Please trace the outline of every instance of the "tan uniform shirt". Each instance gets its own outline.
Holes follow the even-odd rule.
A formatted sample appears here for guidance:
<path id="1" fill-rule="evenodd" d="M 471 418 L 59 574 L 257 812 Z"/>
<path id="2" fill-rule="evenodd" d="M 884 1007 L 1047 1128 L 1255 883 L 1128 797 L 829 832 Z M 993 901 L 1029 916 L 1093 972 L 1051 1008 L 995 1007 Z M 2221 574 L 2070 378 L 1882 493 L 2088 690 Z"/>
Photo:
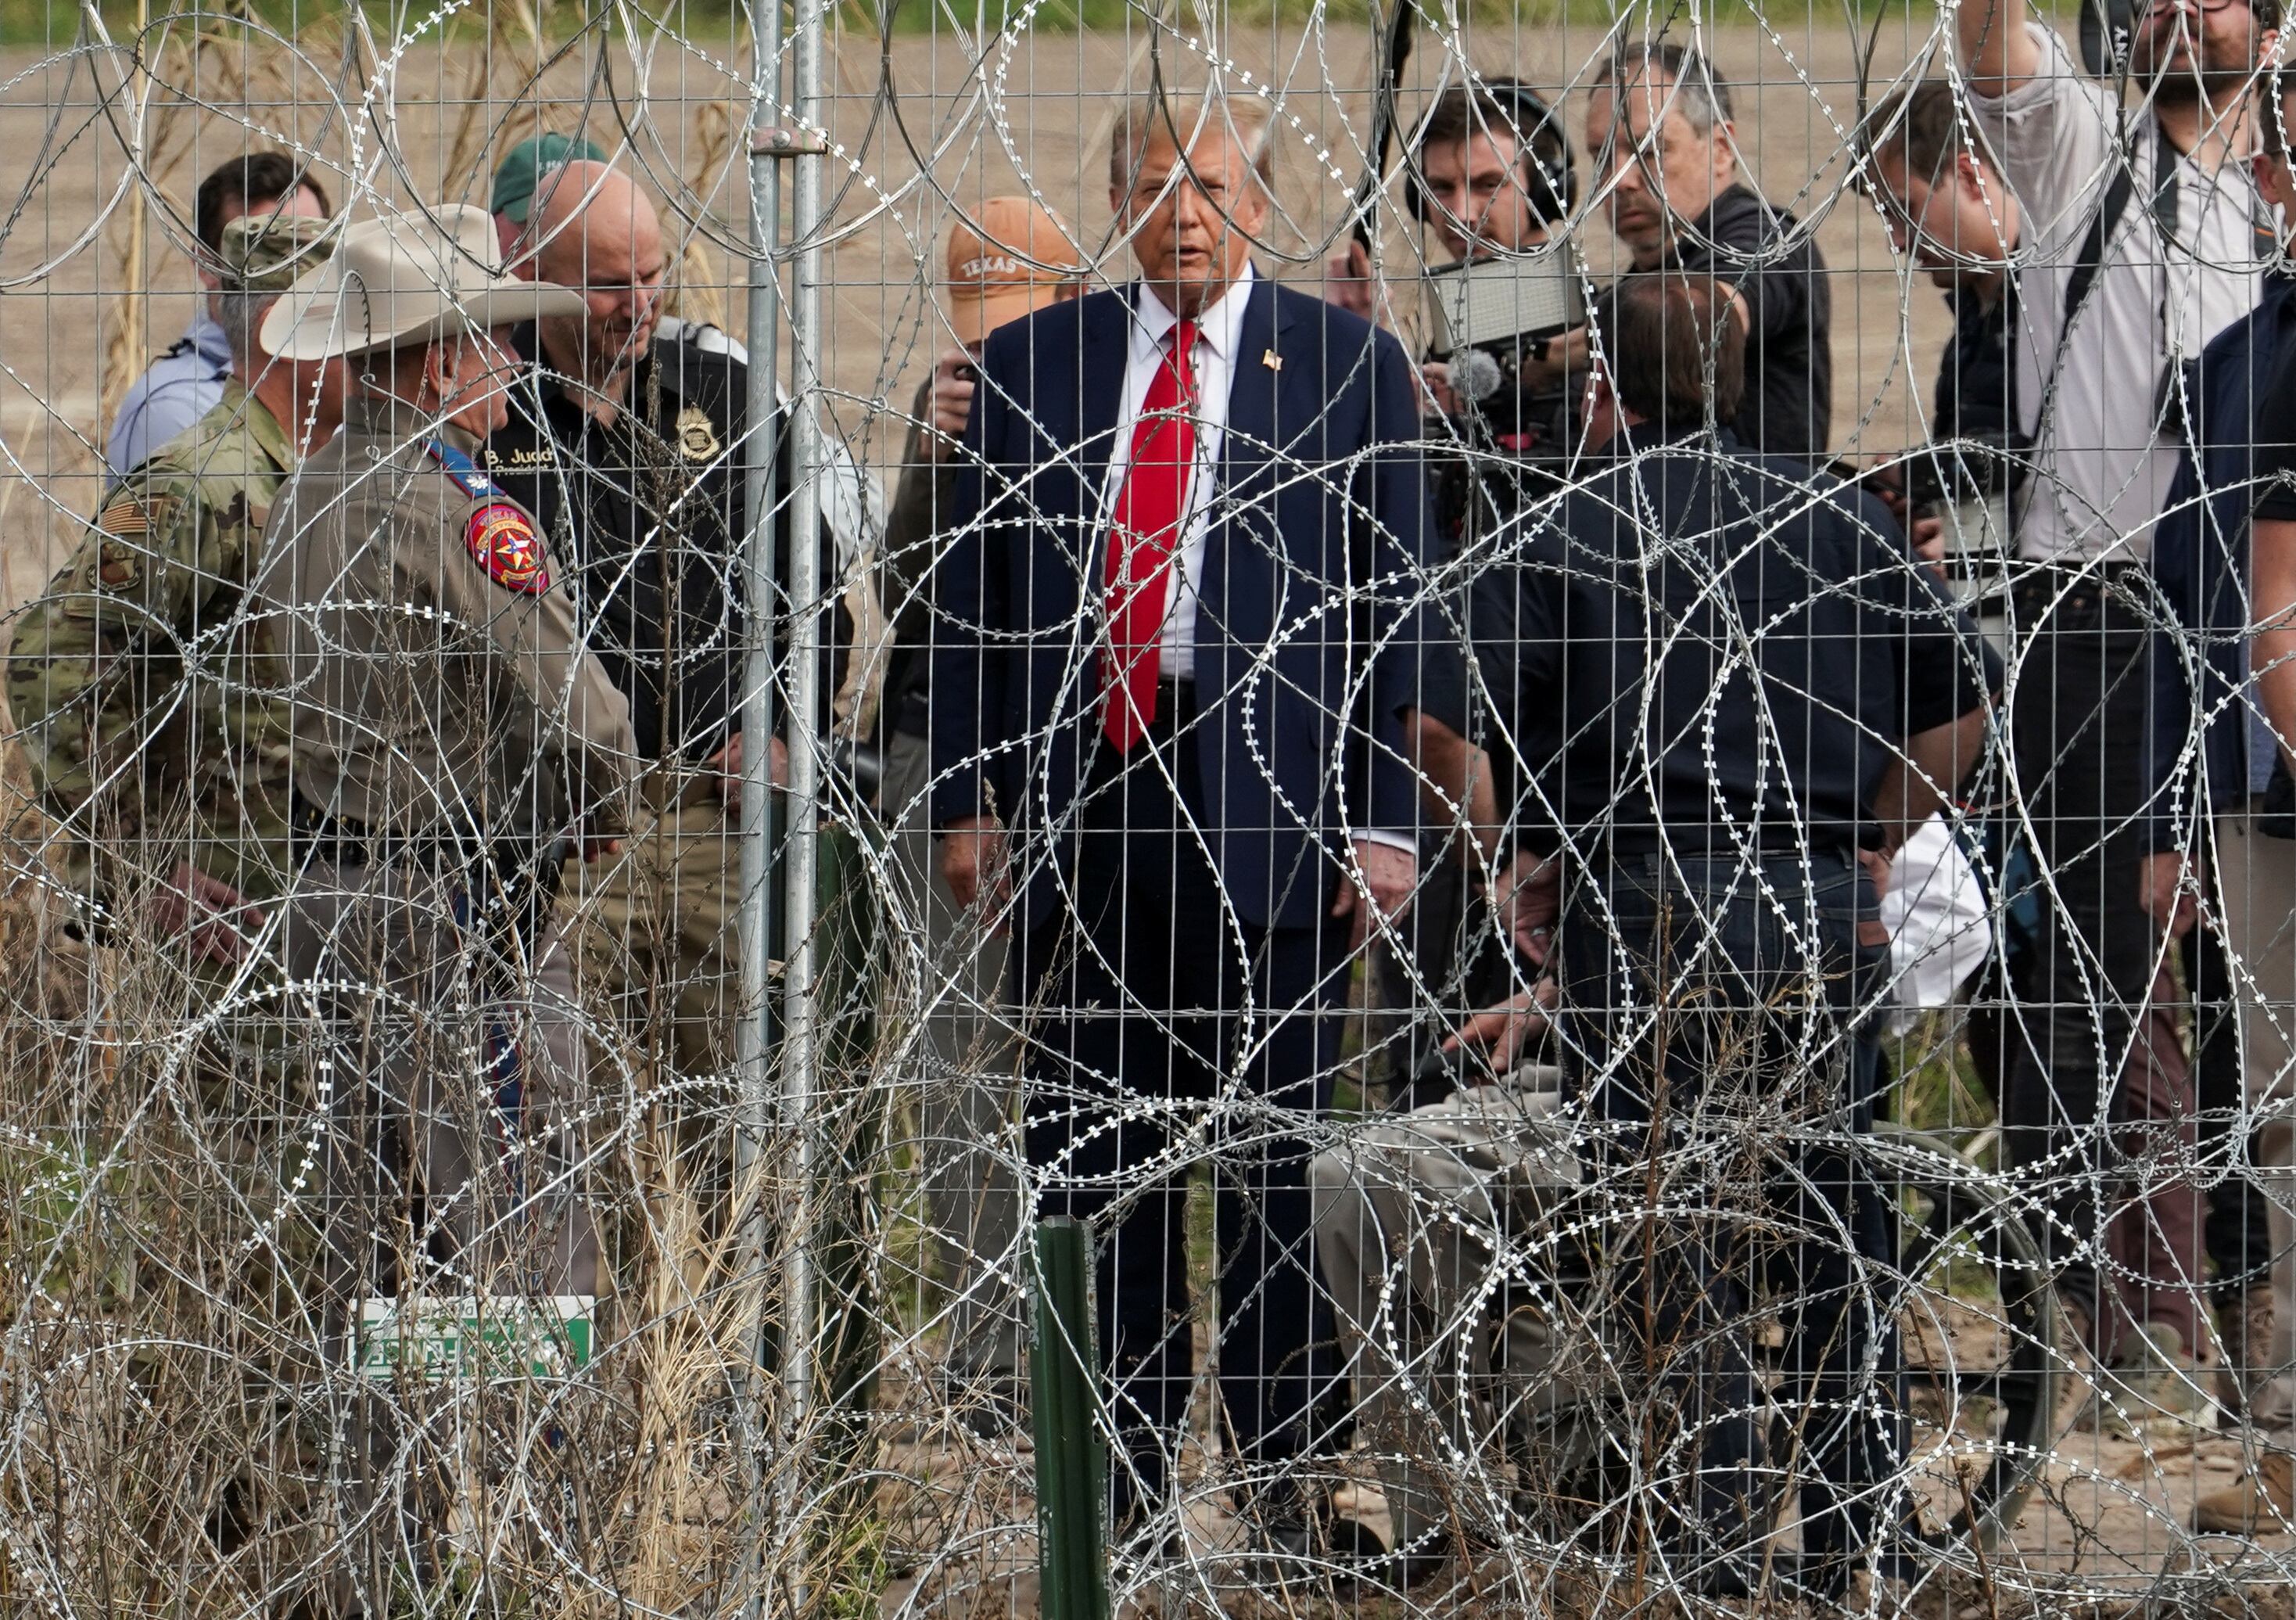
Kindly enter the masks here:
<path id="1" fill-rule="evenodd" d="M 341 434 L 310 459 L 274 504 L 255 593 L 273 628 L 289 684 L 299 792 L 316 811 L 383 835 L 461 841 L 546 836 L 578 826 L 595 836 L 627 826 L 627 792 L 637 761 L 625 700 L 582 644 L 563 572 L 525 513 L 471 463 L 479 443 L 455 427 L 422 422 L 381 400 L 355 399 Z"/>

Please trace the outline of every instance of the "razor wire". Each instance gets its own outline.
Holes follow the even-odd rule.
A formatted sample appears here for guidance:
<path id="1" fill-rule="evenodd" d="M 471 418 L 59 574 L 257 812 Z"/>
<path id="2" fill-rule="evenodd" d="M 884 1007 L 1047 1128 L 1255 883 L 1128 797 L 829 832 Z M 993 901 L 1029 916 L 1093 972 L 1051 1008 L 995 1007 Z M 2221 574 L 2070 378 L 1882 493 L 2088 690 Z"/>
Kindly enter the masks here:
<path id="1" fill-rule="evenodd" d="M 2013 213 L 2022 239 L 1943 243 L 1931 204 L 1964 157 L 1996 177 L 2014 156 L 1973 87 L 1960 11 L 89 6 L 29 23 L 0 7 L 7 147 L 24 155 L 0 233 L 8 743 L 0 1282 L 0 1587 L 12 1613 L 425 1616 L 1024 1613 L 1039 1608 L 1030 1229 L 1086 1212 L 1102 1255 L 1161 1271 L 1162 1340 L 1145 1357 L 1111 1320 L 1097 1423 L 1115 1604 L 1163 1611 L 1642 1614 L 2275 1613 L 2289 1591 L 2289 1540 L 2194 1528 L 2198 1499 L 2285 1462 L 2290 906 L 2245 585 L 2200 567 L 2244 555 L 2252 501 L 2276 486 L 2268 371 L 2234 428 L 2203 371 L 2145 366 L 2140 441 L 2108 434 L 2078 469 L 2065 437 L 2131 403 L 2067 366 L 2125 335 L 2057 280 L 2129 176 L 2119 226 L 2172 356 L 2197 361 L 2219 309 L 2172 262 L 2253 282 L 2286 273 L 2284 225 L 2260 193 L 2238 251 L 2172 240 L 2149 130 L 2162 95 L 2123 42 L 2090 74 L 2099 137 L 2026 109 L 2061 195 L 1971 185 L 1961 228 Z M 372 565 L 396 522 L 438 499 L 457 407 L 369 407 L 369 463 L 322 468 L 324 434 L 254 499 L 237 437 L 168 476 L 105 466 L 128 384 L 209 307 L 193 188 L 246 151 L 278 151 L 324 190 L 337 251 L 362 221 L 422 227 L 493 205 L 497 165 L 532 136 L 586 136 L 659 222 L 661 262 L 585 273 L 580 209 L 537 160 L 529 271 L 566 267 L 593 296 L 580 364 L 537 328 L 456 486 L 533 504 L 571 652 L 656 713 L 626 747 L 619 807 L 584 806 L 566 766 L 579 677 L 514 679 L 508 608 L 471 613 Z M 1097 435 L 1062 436 L 1031 401 L 1027 476 L 939 406 L 961 368 L 974 408 L 1015 382 L 1019 345 L 965 349 L 949 284 L 971 241 L 998 287 L 1129 286 L 1145 218 L 1208 183 L 1182 162 L 1143 183 L 1124 110 L 1160 90 L 1180 150 L 1264 114 L 1273 176 L 1255 274 L 1362 307 L 1410 362 L 1410 432 L 1331 455 L 1219 413 L 1247 489 L 1214 486 L 1230 569 L 1268 582 L 1270 623 L 1153 733 L 1125 792 L 1180 807 L 1170 826 L 1095 820 L 1103 512 L 1043 493 L 1063 476 L 1114 504 L 1112 396 Z M 1635 126 L 1622 45 L 1678 43 L 1726 81 L 1726 158 L 1775 216 L 1752 253 L 1664 213 L 1760 337 L 1767 300 L 1801 287 L 1803 336 L 1818 329 L 1831 392 L 1798 469 L 1756 468 L 1701 438 L 1624 456 L 1585 441 L 1582 389 L 1621 362 L 1628 238 L 1677 136 Z M 1893 646 L 1967 610 L 1958 678 L 1999 688 L 1875 897 L 1827 841 L 1782 702 L 1852 715 L 1856 691 L 1792 690 L 1763 662 L 1806 632 L 1812 597 Z M 1560 308 L 1537 426 L 1479 427 L 1473 304 L 1419 122 L 1447 91 L 1521 82 L 1550 110 L 1574 179 L 1536 249 L 1496 254 L 1506 298 Z M 1553 736 L 1585 666 L 1508 687 L 1506 591 L 1650 613 L 1622 649 L 1710 683 L 1623 681 L 1598 726 L 1627 740 L 1598 781 L 1587 729 Z M 2011 317 L 2014 438 L 1932 432 L 1953 313 L 1923 280 L 1992 275 Z M 1410 778 L 1414 896 L 1341 942 L 1379 860 L 1311 798 L 1364 804 L 1374 779 Z M 1241 396 L 1311 373 L 1357 399 L 1390 351 L 1273 339 L 1221 361 Z M 2182 204 L 2205 224 L 2280 123 L 2264 57 L 2207 70 L 2253 120 L 2221 170 L 2181 169 Z M 1372 718 L 1395 669 L 1455 670 L 1457 769 Z M 1004 821 L 1007 883 L 960 905 L 942 875 L 953 783 Z M 124 728 L 90 728 L 84 786 L 18 709 L 67 665 Z M 1168 862 L 1160 934 L 1046 931 L 1082 893 Z M 952 749 L 943 680 L 1025 670 L 1042 713 Z M 1290 868 L 1235 872 L 1237 830 L 1189 785 L 1206 750 L 1293 849 Z M 1406 442 L 1443 505 L 1423 551 L 1364 494 Z M 951 581 L 1062 547 L 1041 622 Z M 1669 761 L 1712 785 L 1751 769 L 1764 814 L 1670 819 Z M 1883 172 L 1915 119 L 1894 93 L 1950 89 L 1945 168 Z M 2157 577 L 2115 543 L 2181 510 L 2194 580 Z M 1313 566 L 1273 527 L 1327 492 L 1361 555 L 1334 539 Z M 450 506 L 436 567 L 521 568 Z M 2067 761 L 2108 709 L 2114 798 L 2087 802 Z M 1671 524 L 1668 481 L 1752 502 L 1753 521 Z M 2172 941 L 2136 902 L 2145 850 L 2185 857 L 2154 897 L 2197 924 Z M 2169 492 L 2193 425 L 2252 453 Z M 1867 561 L 1845 573 L 1792 553 L 1838 515 Z M 1201 1073 L 1150 1084 L 1128 1065 L 1179 1046 Z M 1210 646 L 1226 630 L 1218 581 L 1192 579 Z M 1503 1058 L 1452 1040 L 1507 1008 Z M 2079 537 L 2043 565 L 2012 530 Z M 2253 781 L 2222 780 L 2226 715 Z M 1120 1019 L 1123 1063 L 1077 1057 Z M 1055 234 L 1000 241 L 993 222 L 1048 218 Z"/>

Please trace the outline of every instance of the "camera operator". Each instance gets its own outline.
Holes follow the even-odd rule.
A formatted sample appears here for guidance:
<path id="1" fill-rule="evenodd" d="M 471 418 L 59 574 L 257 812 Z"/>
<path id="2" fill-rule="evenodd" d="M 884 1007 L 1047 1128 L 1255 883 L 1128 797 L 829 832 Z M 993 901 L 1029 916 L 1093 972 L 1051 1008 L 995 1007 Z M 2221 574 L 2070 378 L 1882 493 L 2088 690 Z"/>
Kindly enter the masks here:
<path id="1" fill-rule="evenodd" d="M 1637 274 L 1677 270 L 1726 290 L 1748 343 L 1745 396 L 1734 426 L 1742 442 L 1764 453 L 1823 459 L 1829 441 L 1832 399 L 1831 300 L 1826 265 L 1808 226 L 1760 196 L 1740 157 L 1731 86 L 1700 51 L 1676 42 L 1625 42 L 1596 70 L 1587 110 L 1586 142 L 1591 167 L 1614 233 Z"/>
<path id="2" fill-rule="evenodd" d="M 1431 826 L 1448 830 L 1423 843 L 1419 893 L 1399 928 L 1406 950 L 1400 957 L 1385 944 L 1374 951 L 1374 1007 L 1393 1010 L 1373 1018 L 1391 1082 L 1406 1093 L 1414 1087 L 1452 1021 L 1429 1012 L 1481 1005 L 1503 992 L 1505 951 L 1464 883 L 1478 852 L 1460 825 L 1489 826 L 1490 763 L 1464 736 L 1423 716 L 1415 736 L 1418 766 L 1436 789 L 1427 807 Z M 1546 246 L 1577 198 L 1570 143 L 1556 111 L 1530 86 L 1513 78 L 1452 86 L 1437 98 L 1406 144 L 1404 192 L 1411 213 L 1459 267 L 1491 266 Z M 1439 524 L 1452 540 L 1469 543 L 1521 509 L 1526 481 L 1569 454 L 1566 370 L 1587 353 L 1582 331 L 1562 335 L 1523 334 L 1472 349 L 1478 387 L 1462 386 L 1459 358 L 1447 350 L 1420 365 L 1431 433 L 1446 446 L 1429 456 Z M 1371 319 L 1379 303 L 1367 249 L 1357 240 L 1326 267 L 1331 300 Z"/>
<path id="3" fill-rule="evenodd" d="M 1867 480 L 1912 531 L 1931 514 L 1943 518 L 1942 531 L 1922 555 L 1945 561 L 1956 594 L 1998 644 L 2004 627 L 2008 501 L 2030 474 L 2032 439 L 2016 427 L 2009 343 L 2016 321 L 2016 295 L 2009 265 L 2022 227 L 2019 206 L 1989 154 L 1964 129 L 1950 82 L 1936 78 L 1913 84 L 1886 98 L 1867 118 L 1869 177 L 1898 251 L 1930 275 L 1955 312 L 1955 333 L 1940 358 L 1930 444 Z"/>
<path id="4" fill-rule="evenodd" d="M 1577 199 L 1578 184 L 1567 136 L 1554 111 L 1529 85 L 1506 78 L 1450 87 L 1437 99 L 1408 143 L 1404 186 L 1409 211 L 1458 263 L 1470 266 L 1545 248 Z M 1447 354 L 1429 358 L 1420 366 L 1428 400 L 1481 460 L 1560 456 L 1568 448 L 1567 369 L 1586 354 L 1583 339 L 1574 334 L 1523 337 L 1477 348 L 1472 362 Z M 1332 301 L 1370 318 L 1376 304 L 1368 251 L 1357 240 L 1327 267 Z M 1462 461 L 1438 497 L 1447 527 L 1457 532 L 1466 515 Z M 1503 501 L 1501 516 L 1515 503 Z"/>

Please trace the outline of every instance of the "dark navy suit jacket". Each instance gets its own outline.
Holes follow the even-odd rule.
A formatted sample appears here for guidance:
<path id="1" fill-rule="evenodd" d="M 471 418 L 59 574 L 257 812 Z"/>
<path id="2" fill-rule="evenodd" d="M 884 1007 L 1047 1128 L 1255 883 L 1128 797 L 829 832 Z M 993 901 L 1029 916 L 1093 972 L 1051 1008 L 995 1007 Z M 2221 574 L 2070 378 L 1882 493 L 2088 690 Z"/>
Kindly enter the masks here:
<path id="1" fill-rule="evenodd" d="M 2251 510 L 2272 466 L 2258 447 L 2287 440 L 2292 424 L 2266 421 L 2262 410 L 2283 368 L 2296 358 L 2296 278 L 2268 274 L 2256 310 L 2224 329 L 2185 369 L 2191 436 L 2153 538 L 2151 572 L 2174 617 L 2156 629 L 2151 652 L 2149 764 L 2154 790 L 2145 831 L 2154 850 L 2188 846 L 2195 811 L 2219 812 L 2251 792 L 2249 769 L 2251 636 L 2248 586 Z M 2202 777 L 2178 791 L 2178 777 L 2193 761 L 2189 748 L 2198 722 Z"/>
<path id="2" fill-rule="evenodd" d="M 1419 411 L 1408 359 L 1394 338 L 1351 314 L 1259 277 L 1252 283 L 1236 353 L 1199 589 L 1195 672 L 1203 829 L 1228 899 L 1246 924 L 1312 927 L 1331 902 L 1339 848 L 1351 828 L 1411 833 L 1418 823 L 1416 778 L 1402 755 L 1401 711 L 1414 704 L 1424 663 L 1456 654 L 1425 643 L 1436 532 L 1423 464 Z M 1021 835 L 1019 859 L 1041 868 L 1045 836 L 1070 829 L 1078 790 L 1100 741 L 1100 650 L 1108 533 L 1103 513 L 1137 291 L 1129 286 L 1054 306 L 997 331 L 984 348 L 942 562 L 931 683 L 936 824 L 991 812 Z M 1041 921 L 1055 887 L 1040 870 L 1022 897 L 1026 920 Z"/>

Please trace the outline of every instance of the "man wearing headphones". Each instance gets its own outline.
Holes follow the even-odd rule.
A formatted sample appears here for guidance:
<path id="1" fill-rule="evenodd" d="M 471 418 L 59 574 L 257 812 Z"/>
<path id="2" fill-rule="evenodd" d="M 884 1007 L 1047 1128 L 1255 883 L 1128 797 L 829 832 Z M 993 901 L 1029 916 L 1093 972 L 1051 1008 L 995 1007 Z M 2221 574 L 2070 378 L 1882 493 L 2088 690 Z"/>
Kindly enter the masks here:
<path id="1" fill-rule="evenodd" d="M 1488 837 L 1491 769 L 1479 749 L 1441 723 L 1422 716 L 1414 737 L 1419 768 L 1431 785 L 1418 896 L 1400 927 L 1401 951 L 1383 943 L 1373 955 L 1372 1031 L 1391 1090 L 1417 1103 L 1429 1084 L 1449 1090 L 1451 1065 L 1430 1060 L 1465 1011 L 1503 998 L 1512 981 L 1506 950 L 1461 882 L 1488 851 L 1470 844 L 1472 828 Z M 1578 199 L 1570 144 L 1557 112 L 1528 83 L 1504 78 L 1455 85 L 1438 96 L 1408 141 L 1402 180 L 1406 207 L 1453 259 L 1465 263 L 1526 253 L 1546 245 Z M 1423 410 L 1448 423 L 1431 426 L 1453 447 L 1430 457 L 1439 520 L 1448 539 L 1470 547 L 1525 504 L 1525 482 L 1567 453 L 1571 407 L 1566 367 L 1583 368 L 1587 349 L 1583 331 L 1560 336 L 1519 341 L 1505 365 L 1486 365 L 1499 381 L 1472 393 L 1454 387 L 1451 363 L 1431 358 L 1422 362 Z M 1373 319 L 1382 300 L 1366 250 L 1358 240 L 1327 266 L 1327 292 L 1334 302 Z"/>
<path id="2" fill-rule="evenodd" d="M 1578 185 L 1567 137 L 1553 109 L 1532 87 L 1518 79 L 1505 78 L 1452 86 L 1439 97 L 1411 138 L 1404 180 L 1406 203 L 1412 214 L 1456 260 L 1472 260 L 1529 251 L 1548 243 L 1551 227 L 1564 219 L 1577 198 Z M 1377 300 L 1368 250 L 1353 238 L 1327 265 L 1327 290 L 1332 301 L 1368 318 L 1375 318 Z M 1550 391 L 1561 383 L 1566 339 L 1557 339 L 1522 360 L 1523 391 Z M 1432 403 L 1448 415 L 1459 412 L 1447 363 L 1431 359 L 1421 367 Z"/>

